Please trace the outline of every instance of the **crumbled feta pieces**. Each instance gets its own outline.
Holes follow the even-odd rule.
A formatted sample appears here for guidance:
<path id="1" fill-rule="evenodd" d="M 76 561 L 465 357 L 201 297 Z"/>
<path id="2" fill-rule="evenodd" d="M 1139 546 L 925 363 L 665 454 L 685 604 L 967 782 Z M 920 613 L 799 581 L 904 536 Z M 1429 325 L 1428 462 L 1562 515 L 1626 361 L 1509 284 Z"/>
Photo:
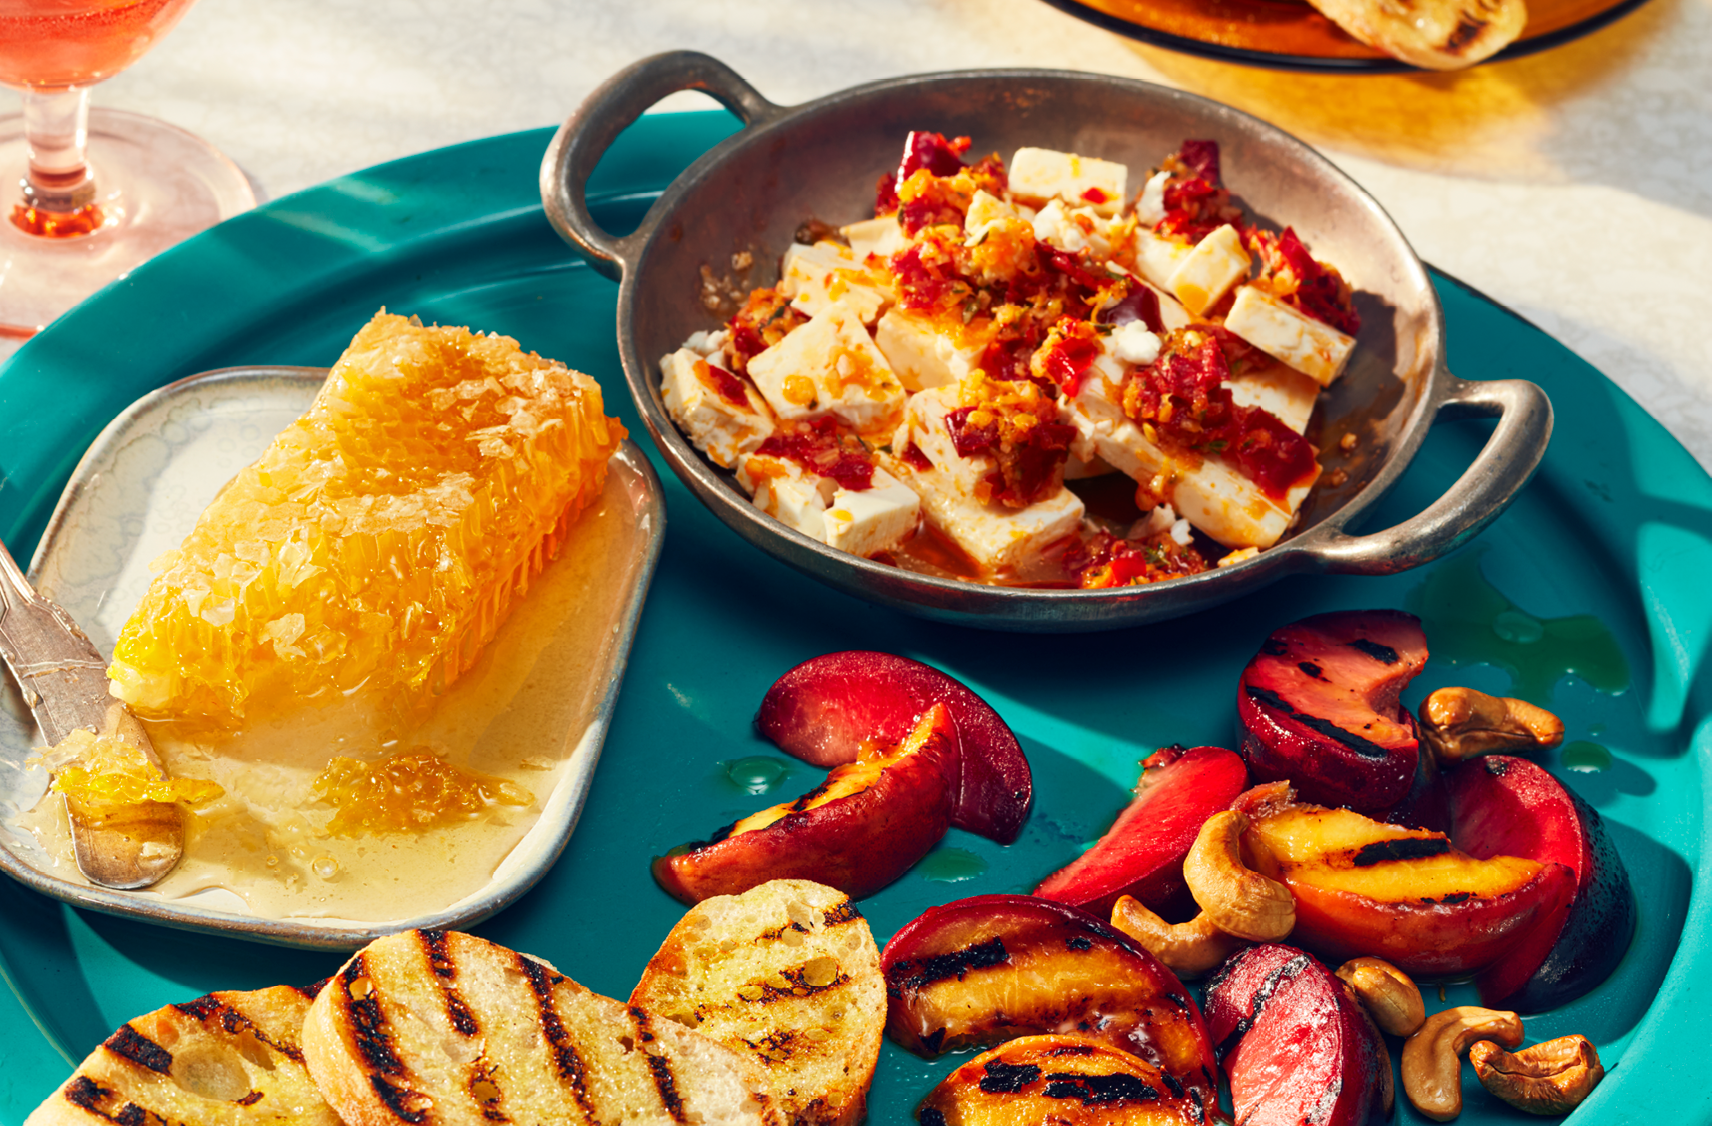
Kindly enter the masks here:
<path id="1" fill-rule="evenodd" d="M 890 428 L 904 405 L 905 390 L 864 327 L 859 314 L 845 303 L 836 301 L 748 362 L 748 373 L 777 416 L 786 419 L 809 419 L 831 414 L 862 434 Z"/>
<path id="2" fill-rule="evenodd" d="M 1088 204 L 1103 216 L 1116 216 L 1124 203 L 1128 171 L 1124 164 L 1052 150 L 1026 147 L 1017 150 L 1008 166 L 1008 181 L 1011 192 L 1020 197 L 1043 200 L 1057 198 L 1075 205 Z"/>
<path id="3" fill-rule="evenodd" d="M 742 388 L 746 405 L 737 405 L 721 394 L 705 357 L 686 346 L 662 359 L 662 396 L 668 413 L 694 445 L 721 467 L 733 468 L 742 455 L 754 451 L 775 429 L 772 415 L 765 401 L 745 382 L 726 376 Z"/>
<path id="4" fill-rule="evenodd" d="M 1150 227 L 1159 223 L 1166 215 L 1164 196 L 1166 187 L 1171 178 L 1171 172 L 1161 170 L 1150 177 L 1136 203 L 1135 212 L 1137 221 Z"/>
<path id="5" fill-rule="evenodd" d="M 873 324 L 883 308 L 893 301 L 892 286 L 886 277 L 868 269 L 848 248 L 824 240 L 811 246 L 793 244 L 784 255 L 779 291 L 792 299 L 792 306 L 813 318 L 834 302 L 842 302 L 854 310 L 865 324 Z"/>
<path id="6" fill-rule="evenodd" d="M 1178 264 L 1164 286 L 1194 315 L 1201 315 L 1223 298 L 1237 283 L 1248 278 L 1252 259 L 1233 225 L 1225 224 L 1204 237 Z"/>
<path id="7" fill-rule="evenodd" d="M 960 341 L 943 331 L 929 318 L 894 307 L 881 317 L 876 327 L 875 343 L 906 390 L 913 393 L 960 382 L 977 367 L 986 343 L 981 340 Z"/>
<path id="8" fill-rule="evenodd" d="M 1341 372 L 1355 343 L 1353 338 L 1252 286 L 1242 286 L 1224 323 L 1228 329 L 1262 351 L 1312 378 L 1322 386 L 1329 386 Z"/>
<path id="9" fill-rule="evenodd" d="M 1107 346 L 1117 358 L 1127 363 L 1138 365 L 1152 364 L 1158 358 L 1161 348 L 1160 338 L 1139 321 L 1133 321 L 1114 328 L 1107 341 Z"/>
<path id="10" fill-rule="evenodd" d="M 705 330 L 692 333 L 683 346 L 707 358 L 711 358 L 722 352 L 729 335 L 725 329 L 710 332 Z"/>

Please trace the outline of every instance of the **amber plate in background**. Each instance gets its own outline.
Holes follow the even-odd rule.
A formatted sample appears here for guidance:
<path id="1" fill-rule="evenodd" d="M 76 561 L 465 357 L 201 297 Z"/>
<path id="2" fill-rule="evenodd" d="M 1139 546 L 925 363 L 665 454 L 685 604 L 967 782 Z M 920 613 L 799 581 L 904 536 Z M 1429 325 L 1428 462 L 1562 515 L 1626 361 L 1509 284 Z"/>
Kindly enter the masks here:
<path id="1" fill-rule="evenodd" d="M 1303 0 L 1043 0 L 1055 8 L 1107 30 L 1152 45 L 1206 58 L 1276 69 L 1338 73 L 1376 74 L 1410 72 L 1418 69 L 1356 41 Z M 1639 7 L 1646 0 L 1527 0 L 1530 18 L 1520 39 L 1486 61 L 1499 61 L 1526 56 L 1588 35 Z"/>

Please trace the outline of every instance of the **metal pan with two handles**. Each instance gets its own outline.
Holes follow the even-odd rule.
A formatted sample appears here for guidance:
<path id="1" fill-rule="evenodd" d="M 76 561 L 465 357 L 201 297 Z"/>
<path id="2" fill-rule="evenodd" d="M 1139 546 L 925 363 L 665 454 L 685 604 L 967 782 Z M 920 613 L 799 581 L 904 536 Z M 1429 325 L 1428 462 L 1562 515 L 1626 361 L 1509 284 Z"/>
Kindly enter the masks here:
<path id="1" fill-rule="evenodd" d="M 542 194 L 550 223 L 596 270 L 618 281 L 618 344 L 628 385 L 655 445 L 686 486 L 732 529 L 759 548 L 844 592 L 930 618 L 995 629 L 1064 632 L 1117 628 L 1175 617 L 1222 603 L 1291 573 L 1389 574 L 1421 565 L 1466 542 L 1500 514 L 1529 478 L 1545 452 L 1552 425 L 1551 405 L 1539 387 L 1521 380 L 1463 381 L 1448 372 L 1442 311 L 1424 266 L 1379 204 L 1324 157 L 1270 124 L 1204 98 L 1127 79 L 1076 72 L 1029 70 L 966 71 L 905 77 L 863 85 L 794 107 L 773 105 L 727 66 L 701 53 L 674 52 L 643 59 L 600 85 L 559 130 L 541 167 Z M 745 285 L 772 285 L 780 257 L 805 219 L 842 224 L 871 216 L 874 186 L 912 128 L 973 137 L 977 153 L 1036 146 L 1118 161 L 1145 171 L 1190 138 L 1219 141 L 1226 184 L 1252 217 L 1266 225 L 1292 226 L 1319 258 L 1336 264 L 1354 288 L 1363 327 L 1346 373 L 1320 398 L 1325 474 L 1286 539 L 1249 560 L 1203 574 L 1135 587 L 1090 591 L 985 585 L 924 575 L 835 551 L 755 510 L 734 479 L 701 456 L 668 418 L 661 396 L 659 361 L 694 332 L 718 326 L 700 298 L 704 266 L 726 275 L 735 254 L 753 256 Z M 606 149 L 640 114 L 672 92 L 701 90 L 729 108 L 745 126 L 684 171 L 656 201 L 634 233 L 616 238 L 594 222 L 585 199 L 588 180 Z M 1417 515 L 1392 527 L 1360 536 L 1349 532 L 1400 477 L 1437 419 L 1496 417 L 1485 447 L 1451 488 Z M 1348 451 L 1334 439 L 1356 435 Z"/>

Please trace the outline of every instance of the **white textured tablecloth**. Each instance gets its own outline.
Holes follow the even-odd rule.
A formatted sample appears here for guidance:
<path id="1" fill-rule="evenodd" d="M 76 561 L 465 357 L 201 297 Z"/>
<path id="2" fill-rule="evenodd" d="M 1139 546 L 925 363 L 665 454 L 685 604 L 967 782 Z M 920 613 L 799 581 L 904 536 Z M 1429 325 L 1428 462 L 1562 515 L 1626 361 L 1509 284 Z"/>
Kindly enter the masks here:
<path id="1" fill-rule="evenodd" d="M 794 103 L 855 83 L 912 72 L 986 66 L 1075 68 L 1141 78 L 1209 95 L 1272 121 L 1327 152 L 1386 207 L 1424 258 L 1533 320 L 1625 388 L 1712 469 L 1712 0 L 1654 0 L 1607 29 L 1551 52 L 1454 75 L 1345 77 L 1286 74 L 1199 60 L 1131 43 L 1033 0 L 642 0 L 497 0 L 474 4 L 447 0 L 203 0 L 148 57 L 96 91 L 97 104 L 157 115 L 210 139 L 241 165 L 269 199 L 386 160 L 445 145 L 561 121 L 596 83 L 642 55 L 687 46 L 721 57 L 775 102 Z M 679 95 L 663 108 L 704 105 L 695 95 Z"/>

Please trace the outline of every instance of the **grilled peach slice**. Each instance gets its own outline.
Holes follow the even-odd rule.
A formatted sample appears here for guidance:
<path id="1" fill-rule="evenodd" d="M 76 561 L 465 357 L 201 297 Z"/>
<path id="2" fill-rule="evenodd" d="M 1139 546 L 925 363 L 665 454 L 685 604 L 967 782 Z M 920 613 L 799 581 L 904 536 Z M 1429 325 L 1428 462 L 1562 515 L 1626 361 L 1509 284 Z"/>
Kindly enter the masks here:
<path id="1" fill-rule="evenodd" d="M 898 879 L 942 838 L 950 822 L 956 756 L 954 727 L 945 706 L 931 706 L 902 743 L 833 770 L 820 786 L 791 803 L 770 807 L 719 831 L 710 842 L 695 842 L 654 861 L 653 876 L 668 893 L 690 905 L 714 895 L 741 893 L 774 878 L 806 879 L 829 885 L 859 899 Z"/>
<path id="2" fill-rule="evenodd" d="M 881 954 L 888 987 L 887 1033 L 904 1048 L 924 1056 L 989 1045 L 1030 1033 L 1081 1033 L 1146 1058 L 1210 1101 L 1216 1089 L 1216 1064 L 1199 1011 L 1177 978 L 1134 941 L 1077 908 L 1028 896 L 987 894 L 932 908 L 897 932 Z"/>
<path id="3" fill-rule="evenodd" d="M 1208 1116 L 1204 1104 L 1168 1072 L 1097 1039 L 1073 1035 L 1035 1035 L 1012 1040 L 965 1063 L 950 1074 L 922 1101 L 915 1114 L 922 1126 L 1038 1126 L 1043 1123 L 1086 1126 L 1202 1126 Z"/>
<path id="4" fill-rule="evenodd" d="M 1231 751 L 1215 747 L 1163 748 L 1143 762 L 1144 770 L 1132 801 L 1097 844 L 1040 884 L 1034 895 L 1077 906 L 1099 917 L 1109 917 L 1118 898 L 1129 894 L 1149 909 L 1169 918 L 1188 918 L 1196 911 L 1183 880 L 1182 863 L 1207 817 L 1226 808 L 1247 787 L 1248 775 L 1242 760 Z"/>
<path id="5" fill-rule="evenodd" d="M 766 693 L 755 720 L 757 731 L 789 754 L 818 766 L 831 767 L 856 761 L 867 741 L 900 741 L 930 705 L 941 702 L 949 709 L 956 731 L 956 783 L 951 824 L 1006 845 L 1015 840 L 1032 806 L 1032 776 L 1026 757 L 1010 728 L 986 702 L 956 679 L 925 664 L 891 654 L 866 651 L 844 651 L 813 658 L 786 672 Z"/>
<path id="6" fill-rule="evenodd" d="M 1503 855 L 1479 859 L 1457 850 L 1444 834 L 1373 821 L 1354 812 L 1289 801 L 1255 802 L 1249 793 L 1234 804 L 1252 819 L 1241 843 L 1255 870 L 1285 884 L 1295 896 L 1296 923 L 1291 940 L 1335 964 L 1363 954 L 1381 957 L 1413 976 L 1454 977 L 1479 971 L 1506 953 L 1576 880 L 1565 865 Z"/>
<path id="7" fill-rule="evenodd" d="M 1635 902 L 1628 875 L 1596 811 L 1535 762 L 1508 756 L 1490 756 L 1463 763 L 1446 774 L 1453 815 L 1452 840 L 1473 857 L 1512 855 L 1546 863 L 1555 861 L 1570 867 L 1577 877 L 1569 895 L 1546 912 L 1519 942 L 1478 976 L 1483 1005 L 1533 1013 L 1560 1006 L 1592 989 L 1608 976 L 1626 952 L 1635 927 Z"/>
<path id="8" fill-rule="evenodd" d="M 1415 779 L 1419 745 L 1414 717 L 1398 702 L 1401 691 L 1425 663 L 1429 651 L 1417 618 L 1396 610 L 1325 613 L 1286 626 L 1272 633 L 1240 677 L 1237 707 L 1244 738 L 1241 749 L 1255 781 L 1290 780 L 1304 800 L 1365 811 L 1382 811 L 1404 799 Z"/>
<path id="9" fill-rule="evenodd" d="M 1289 946 L 1270 944 L 1248 948 L 1234 955 L 1207 984 L 1206 1017 L 1229 1081 L 1236 1121 L 1244 1126 L 1302 1126 L 1305 1122 L 1330 1126 L 1363 1126 L 1388 1112 L 1385 1095 L 1391 1068 L 1379 1034 L 1341 981 L 1311 955 Z"/>

